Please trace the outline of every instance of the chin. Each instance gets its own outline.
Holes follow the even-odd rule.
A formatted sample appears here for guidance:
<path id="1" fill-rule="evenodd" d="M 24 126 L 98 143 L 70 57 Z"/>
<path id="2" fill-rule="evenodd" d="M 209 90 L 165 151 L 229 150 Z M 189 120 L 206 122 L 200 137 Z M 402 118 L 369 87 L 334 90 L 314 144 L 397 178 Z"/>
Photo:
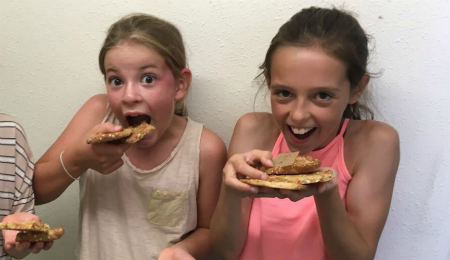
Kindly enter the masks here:
<path id="1" fill-rule="evenodd" d="M 154 141 L 151 139 L 143 139 L 141 140 L 134 145 L 139 149 L 143 149 L 148 148 L 154 145 Z"/>
<path id="2" fill-rule="evenodd" d="M 302 145 L 294 143 L 287 142 L 288 147 L 291 152 L 294 152 L 299 151 L 299 155 L 305 155 L 310 152 L 314 150 L 310 145 Z"/>

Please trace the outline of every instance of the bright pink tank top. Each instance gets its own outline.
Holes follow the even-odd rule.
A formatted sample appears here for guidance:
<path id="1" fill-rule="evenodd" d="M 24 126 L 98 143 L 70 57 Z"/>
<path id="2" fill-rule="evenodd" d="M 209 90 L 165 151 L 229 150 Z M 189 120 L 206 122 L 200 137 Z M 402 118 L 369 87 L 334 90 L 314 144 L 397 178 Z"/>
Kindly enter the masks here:
<path id="1" fill-rule="evenodd" d="M 294 203 L 288 199 L 268 198 L 259 198 L 253 199 L 249 223 L 248 233 L 246 243 L 240 258 L 240 260 L 321 260 L 328 259 L 326 255 L 321 233 L 319 221 L 313 197 L 308 197 Z M 345 119 L 339 133 L 327 146 L 320 150 L 310 152 L 308 155 L 320 159 L 323 166 L 331 167 L 337 170 L 338 174 L 338 185 L 340 196 L 346 204 L 345 197 L 348 184 L 352 177 L 347 170 L 344 159 L 344 142 L 343 138 L 349 119 Z M 290 152 L 283 135 L 281 133 L 272 151 L 273 156 L 283 153 Z"/>

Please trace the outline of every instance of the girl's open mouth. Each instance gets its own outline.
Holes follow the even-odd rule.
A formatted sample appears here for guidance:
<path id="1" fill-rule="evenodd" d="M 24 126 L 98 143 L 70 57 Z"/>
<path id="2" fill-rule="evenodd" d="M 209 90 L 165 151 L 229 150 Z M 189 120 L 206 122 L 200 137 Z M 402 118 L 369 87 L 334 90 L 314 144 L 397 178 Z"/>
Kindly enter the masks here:
<path id="1" fill-rule="evenodd" d="M 144 121 L 149 124 L 151 123 L 151 117 L 147 115 L 143 114 L 139 114 L 141 115 L 129 115 L 125 117 L 127 122 L 129 126 L 136 126 L 140 124 L 140 123 Z"/>
<path id="2" fill-rule="evenodd" d="M 289 126 L 289 128 L 291 132 L 296 138 L 301 139 L 305 139 L 309 137 L 317 128 L 316 127 L 308 128 L 300 128 L 300 129 Z"/>

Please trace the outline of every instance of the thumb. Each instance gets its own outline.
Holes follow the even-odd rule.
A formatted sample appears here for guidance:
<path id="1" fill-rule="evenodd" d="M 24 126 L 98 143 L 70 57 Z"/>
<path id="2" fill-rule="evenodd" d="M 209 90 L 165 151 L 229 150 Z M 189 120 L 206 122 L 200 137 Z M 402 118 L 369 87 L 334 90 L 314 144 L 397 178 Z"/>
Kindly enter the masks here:
<path id="1" fill-rule="evenodd" d="M 264 152 L 261 157 L 261 162 L 264 166 L 269 167 L 273 167 L 274 165 L 273 166 L 272 153 L 270 152 Z"/>
<path id="2" fill-rule="evenodd" d="M 9 242 L 5 242 L 4 247 L 7 251 L 8 250 L 12 249 L 13 245 L 13 243 Z"/>
<path id="3" fill-rule="evenodd" d="M 113 132 L 120 131 L 124 128 L 120 125 L 116 125 L 110 122 L 108 122 L 95 126 L 97 127 L 94 127 L 96 132 L 98 133 L 100 132 L 104 133 L 108 133 Z"/>

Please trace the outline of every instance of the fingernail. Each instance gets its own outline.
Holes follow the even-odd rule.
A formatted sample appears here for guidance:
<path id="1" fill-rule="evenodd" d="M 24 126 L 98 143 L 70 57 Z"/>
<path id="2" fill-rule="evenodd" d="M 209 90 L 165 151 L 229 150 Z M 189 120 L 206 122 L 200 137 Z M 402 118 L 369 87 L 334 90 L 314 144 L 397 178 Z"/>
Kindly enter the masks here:
<path id="1" fill-rule="evenodd" d="M 268 178 L 267 174 L 262 174 L 260 179 L 262 180 L 266 180 Z"/>
<path id="2" fill-rule="evenodd" d="M 273 161 L 269 159 L 267 161 L 270 167 L 273 167 Z"/>
<path id="3" fill-rule="evenodd" d="M 258 193 L 258 189 L 254 187 L 252 187 L 250 188 L 252 193 L 257 194 Z"/>

